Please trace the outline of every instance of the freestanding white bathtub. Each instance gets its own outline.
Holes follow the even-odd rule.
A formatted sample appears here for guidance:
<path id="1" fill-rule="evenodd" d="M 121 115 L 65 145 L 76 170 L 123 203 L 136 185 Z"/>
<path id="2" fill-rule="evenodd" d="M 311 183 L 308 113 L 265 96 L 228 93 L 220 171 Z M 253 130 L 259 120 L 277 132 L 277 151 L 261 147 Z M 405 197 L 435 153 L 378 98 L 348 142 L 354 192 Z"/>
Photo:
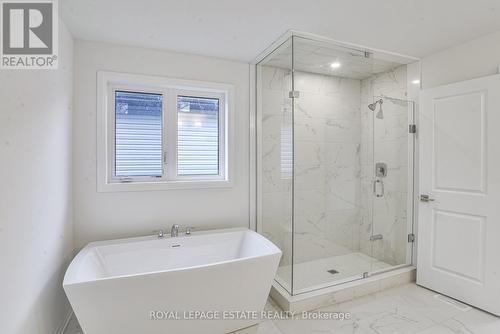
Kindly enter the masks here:
<path id="1" fill-rule="evenodd" d="M 172 238 L 143 237 L 91 243 L 81 250 L 69 266 L 64 279 L 63 287 L 85 334 L 222 334 L 253 325 L 258 322 L 248 311 L 259 313 L 264 308 L 281 256 L 281 251 L 263 236 L 246 229 L 228 229 L 208 232 L 198 232 L 191 235 Z"/>

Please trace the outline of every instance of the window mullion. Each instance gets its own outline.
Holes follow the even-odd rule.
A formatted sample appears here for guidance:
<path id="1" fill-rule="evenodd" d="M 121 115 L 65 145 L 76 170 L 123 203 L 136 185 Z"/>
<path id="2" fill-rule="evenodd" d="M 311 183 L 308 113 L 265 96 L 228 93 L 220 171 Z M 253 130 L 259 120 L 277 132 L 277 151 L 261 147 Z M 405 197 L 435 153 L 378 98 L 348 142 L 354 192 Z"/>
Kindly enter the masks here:
<path id="1" fill-rule="evenodd" d="M 163 102 L 162 125 L 162 154 L 163 172 L 162 176 L 161 181 L 168 181 L 169 172 L 168 171 L 169 162 L 168 157 L 168 133 L 169 133 L 168 129 L 168 125 L 170 122 L 169 115 L 168 113 L 170 109 L 169 105 L 169 101 L 168 90 L 163 90 L 163 98 L 164 104 Z"/>

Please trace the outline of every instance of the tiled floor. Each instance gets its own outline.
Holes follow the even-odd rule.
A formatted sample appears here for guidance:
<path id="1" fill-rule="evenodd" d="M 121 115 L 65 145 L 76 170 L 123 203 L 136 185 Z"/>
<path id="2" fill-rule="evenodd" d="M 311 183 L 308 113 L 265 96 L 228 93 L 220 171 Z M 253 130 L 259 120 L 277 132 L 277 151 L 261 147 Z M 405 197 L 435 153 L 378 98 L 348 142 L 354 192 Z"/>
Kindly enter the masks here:
<path id="1" fill-rule="evenodd" d="M 299 293 L 328 286 L 333 282 L 339 280 L 344 280 L 358 275 L 359 276 L 366 272 L 370 272 L 391 267 L 391 265 L 359 252 L 356 252 L 347 254 L 336 256 L 295 264 L 294 271 L 294 288 L 296 293 Z M 291 265 L 280 266 L 278 270 L 276 279 L 285 289 L 289 290 L 291 275 Z M 333 275 L 327 271 L 333 269 L 339 272 Z"/>
<path id="2" fill-rule="evenodd" d="M 400 287 L 364 297 L 348 302 L 320 309 L 319 312 L 350 312 L 351 318 L 344 320 L 309 320 L 301 319 L 302 314 L 296 315 L 295 319 L 275 320 L 267 320 L 256 326 L 239 331 L 233 334 L 373 334 L 411 334 L 415 333 L 424 334 L 500 334 L 500 318 L 462 304 L 451 301 L 447 302 L 441 298 L 436 298 L 436 293 L 417 286 L 413 284 L 409 284 Z M 65 334 L 78 334 L 82 333 L 76 320 L 72 319 Z M 266 307 L 269 310 L 278 310 L 271 300 Z"/>

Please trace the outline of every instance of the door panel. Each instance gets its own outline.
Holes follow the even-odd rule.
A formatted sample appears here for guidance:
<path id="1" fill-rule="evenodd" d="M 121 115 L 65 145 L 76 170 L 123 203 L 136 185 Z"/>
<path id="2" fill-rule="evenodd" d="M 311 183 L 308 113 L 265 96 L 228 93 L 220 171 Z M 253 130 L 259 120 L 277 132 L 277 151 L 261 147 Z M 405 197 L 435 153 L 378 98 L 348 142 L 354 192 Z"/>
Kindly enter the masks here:
<path id="1" fill-rule="evenodd" d="M 434 188 L 441 190 L 455 190 L 469 192 L 483 192 L 484 188 L 485 154 L 484 150 L 485 134 L 485 103 L 486 93 L 484 91 L 434 99 L 434 124 L 433 133 L 435 140 L 434 146 L 435 176 Z"/>
<path id="2" fill-rule="evenodd" d="M 429 201 L 419 202 L 419 216 L 417 274 L 417 283 L 500 316 L 500 244 L 496 240 L 500 234 L 500 152 L 499 148 L 500 134 L 496 129 L 500 121 L 500 75 L 487 77 L 425 90 L 421 94 L 420 135 L 420 193 L 429 196 Z"/>
<path id="3" fill-rule="evenodd" d="M 460 214 L 438 210 L 434 210 L 432 235 L 433 239 L 432 247 L 434 248 L 433 253 L 432 266 L 434 269 L 443 271 L 447 273 L 479 282 L 483 282 L 484 272 L 484 255 L 483 253 L 485 217 L 476 216 L 464 214 Z M 464 242 L 463 235 L 467 235 L 467 242 Z"/>

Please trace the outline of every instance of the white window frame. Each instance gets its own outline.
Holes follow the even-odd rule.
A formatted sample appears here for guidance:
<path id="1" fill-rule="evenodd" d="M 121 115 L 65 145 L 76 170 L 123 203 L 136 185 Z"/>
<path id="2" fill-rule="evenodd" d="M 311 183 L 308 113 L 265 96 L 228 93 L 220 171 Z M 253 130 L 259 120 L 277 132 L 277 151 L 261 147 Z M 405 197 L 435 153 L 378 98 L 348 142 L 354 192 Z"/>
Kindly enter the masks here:
<path id="1" fill-rule="evenodd" d="M 233 128 L 234 128 L 232 115 L 233 107 L 234 87 L 228 84 L 204 82 L 178 79 L 103 71 L 98 71 L 97 76 L 97 191 L 102 192 L 125 191 L 143 191 L 181 189 L 223 188 L 232 187 Z M 138 176 L 124 178 L 115 176 L 115 91 L 126 91 L 159 94 L 163 96 L 162 110 L 163 166 L 163 172 L 161 177 Z M 177 96 L 219 98 L 219 175 L 177 175 L 177 152 L 178 124 Z"/>

